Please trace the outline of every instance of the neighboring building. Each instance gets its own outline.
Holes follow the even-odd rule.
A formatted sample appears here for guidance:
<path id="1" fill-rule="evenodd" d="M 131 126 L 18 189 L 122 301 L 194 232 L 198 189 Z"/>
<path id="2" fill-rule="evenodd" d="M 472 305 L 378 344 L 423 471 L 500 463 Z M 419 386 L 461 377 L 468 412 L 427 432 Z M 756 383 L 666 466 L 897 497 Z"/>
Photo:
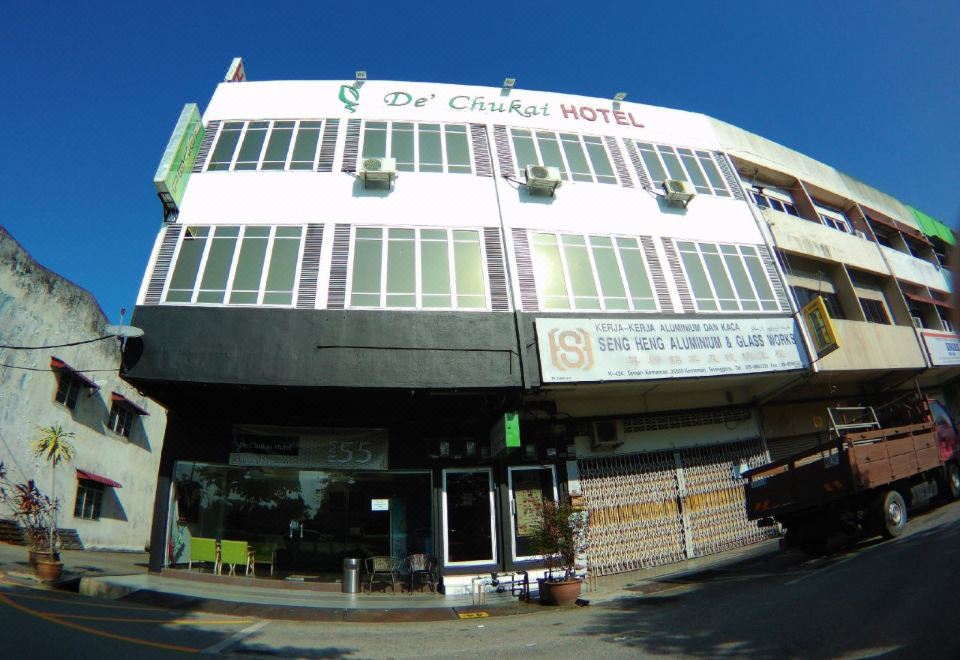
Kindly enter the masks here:
<path id="1" fill-rule="evenodd" d="M 43 493 L 51 495 L 54 490 L 49 465 L 33 456 L 30 445 L 41 435 L 40 428 L 58 425 L 76 435 L 71 441 L 75 450 L 72 462 L 61 464 L 56 471 L 56 495 L 62 506 L 57 525 L 65 530 L 74 530 L 85 549 L 143 550 L 149 542 L 150 522 L 166 419 L 165 410 L 120 379 L 121 350 L 116 336 L 85 343 L 77 343 L 106 336 L 107 320 L 92 294 L 38 264 L 4 228 L 0 227 L 0 394 L 0 459 L 8 469 L 8 478 L 20 484 L 32 479 Z"/>
<path id="2" fill-rule="evenodd" d="M 242 73 L 219 85 L 204 115 L 186 108 L 159 172 L 167 222 L 157 237 L 132 321 L 147 334 L 128 349 L 124 378 L 171 410 L 156 497 L 151 568 L 185 561 L 191 537 L 238 539 L 276 551 L 281 571 L 333 575 L 346 555 L 436 553 L 447 592 L 467 589 L 475 575 L 540 566 L 529 545 L 531 509 L 542 496 L 579 495 L 590 518 L 587 564 L 597 575 L 705 555 L 771 536 L 745 519 L 740 471 L 768 460 L 767 434 L 784 444 L 814 441 L 819 430 L 796 429 L 773 408 L 796 392 L 820 412 L 827 401 L 906 386 L 911 377 L 939 386 L 957 374 L 938 364 L 899 289 L 903 284 L 938 337 L 949 331 L 938 312 L 949 291 L 936 250 L 899 203 L 812 160 L 700 114 L 611 100 L 513 89 L 402 82 L 246 81 Z M 836 289 L 842 307 L 858 305 L 841 329 L 840 349 L 812 362 L 809 332 L 794 319 L 812 291 L 830 294 L 818 271 L 847 273 Z M 848 213 L 857 203 L 890 233 L 883 248 Z M 836 234 L 816 244 L 805 236 L 817 230 Z M 792 188 L 817 184 L 814 191 L 794 200 Z M 857 247 L 823 253 L 853 240 Z"/>

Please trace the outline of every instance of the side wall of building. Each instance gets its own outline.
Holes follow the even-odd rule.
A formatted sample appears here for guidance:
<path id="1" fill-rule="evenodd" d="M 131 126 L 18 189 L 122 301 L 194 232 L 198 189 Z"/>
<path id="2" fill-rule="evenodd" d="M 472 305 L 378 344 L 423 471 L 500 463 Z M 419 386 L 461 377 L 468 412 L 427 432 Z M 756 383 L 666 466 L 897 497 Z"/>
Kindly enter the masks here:
<path id="1" fill-rule="evenodd" d="M 120 351 L 116 338 L 48 349 L 9 348 L 60 345 L 104 336 L 107 320 L 91 294 L 39 265 L 4 229 L 0 229 L 0 345 L 0 373 L 0 459 L 8 469 L 8 477 L 17 483 L 33 479 L 44 494 L 54 494 L 54 484 L 49 465 L 34 456 L 30 446 L 43 432 L 39 429 L 56 425 L 73 434 L 74 458 L 56 469 L 56 495 L 61 503 L 59 527 L 76 529 L 86 549 L 142 550 L 148 541 L 154 492 L 166 421 L 166 411 L 119 379 Z M 99 520 L 74 516 L 78 489 L 78 470 L 118 482 L 122 487 L 104 486 Z M 61 370 L 50 368 L 53 355 L 98 386 L 81 388 L 72 410 L 56 400 Z M 114 392 L 150 414 L 134 416 L 129 438 L 108 429 Z"/>

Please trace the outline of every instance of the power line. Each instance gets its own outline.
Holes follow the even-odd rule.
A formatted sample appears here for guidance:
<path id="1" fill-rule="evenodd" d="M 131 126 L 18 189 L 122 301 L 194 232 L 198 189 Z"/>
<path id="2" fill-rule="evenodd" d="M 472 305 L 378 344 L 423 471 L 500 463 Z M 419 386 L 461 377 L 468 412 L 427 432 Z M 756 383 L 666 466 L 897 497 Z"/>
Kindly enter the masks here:
<path id="1" fill-rule="evenodd" d="M 46 349 L 68 347 L 92 343 L 114 337 L 117 335 L 107 335 L 99 337 L 75 342 L 54 345 L 34 346 L 24 346 L 0 345 L 0 349 L 19 350 L 42 350 Z"/>

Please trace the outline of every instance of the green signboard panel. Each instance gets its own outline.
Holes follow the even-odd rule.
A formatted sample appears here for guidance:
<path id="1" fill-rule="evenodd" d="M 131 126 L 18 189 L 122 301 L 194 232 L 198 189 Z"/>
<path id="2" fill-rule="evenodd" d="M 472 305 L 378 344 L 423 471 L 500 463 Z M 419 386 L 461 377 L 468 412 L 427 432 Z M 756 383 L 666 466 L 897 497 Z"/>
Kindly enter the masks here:
<path id="1" fill-rule="evenodd" d="M 491 455 L 498 456 L 506 453 L 510 450 L 521 447 L 520 438 L 520 433 L 519 416 L 517 412 L 507 412 L 494 424 L 490 431 L 491 449 Z"/>
<path id="2" fill-rule="evenodd" d="M 171 203 L 174 207 L 179 207 L 184 191 L 203 139 L 204 131 L 197 104 L 186 104 L 182 112 L 166 148 L 154 178 L 155 187 L 166 204 Z"/>

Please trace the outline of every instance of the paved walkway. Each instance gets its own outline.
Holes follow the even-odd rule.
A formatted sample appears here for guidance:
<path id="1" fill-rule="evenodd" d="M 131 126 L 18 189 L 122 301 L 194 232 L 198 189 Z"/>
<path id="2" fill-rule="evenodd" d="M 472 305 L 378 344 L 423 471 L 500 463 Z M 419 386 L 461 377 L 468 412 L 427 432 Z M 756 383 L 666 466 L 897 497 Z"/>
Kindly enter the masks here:
<path id="1" fill-rule="evenodd" d="M 470 596 L 449 596 L 427 593 L 405 593 L 344 594 L 337 592 L 253 584 L 245 578 L 226 578 L 202 581 L 147 572 L 147 553 L 63 551 L 62 558 L 65 568 L 64 582 L 84 595 L 161 606 L 179 610 L 198 611 L 268 619 L 373 622 L 434 621 L 519 614 L 540 608 L 535 599 L 529 604 L 507 594 L 487 593 L 483 603 L 475 603 Z M 656 588 L 657 580 L 734 563 L 776 551 L 778 544 L 775 540 L 718 554 L 655 568 L 599 578 L 586 587 L 582 596 L 584 601 L 601 602 Z M 27 548 L 0 543 L 0 581 L 48 589 L 34 577 L 27 561 Z"/>

